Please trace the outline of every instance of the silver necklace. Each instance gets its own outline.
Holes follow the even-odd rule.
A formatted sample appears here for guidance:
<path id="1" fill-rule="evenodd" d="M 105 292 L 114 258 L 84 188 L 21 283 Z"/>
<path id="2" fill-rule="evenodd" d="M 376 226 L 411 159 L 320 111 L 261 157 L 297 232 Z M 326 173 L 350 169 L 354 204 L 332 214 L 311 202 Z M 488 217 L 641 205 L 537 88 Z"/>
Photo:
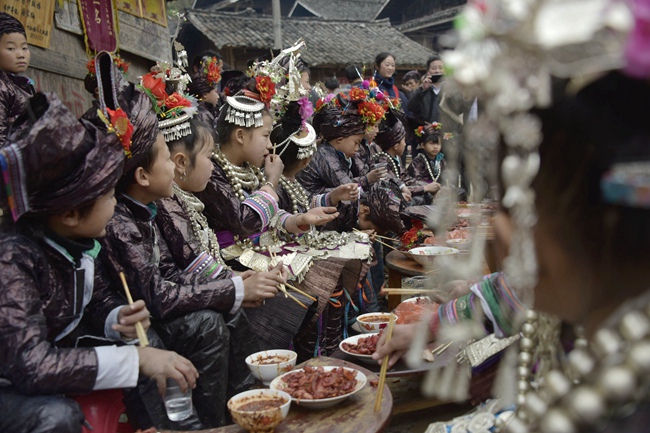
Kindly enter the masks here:
<path id="1" fill-rule="evenodd" d="M 392 165 L 393 171 L 398 178 L 400 178 L 400 171 L 398 165 L 396 164 L 394 159 L 390 155 L 383 151 L 376 153 L 376 156 L 383 155 L 387 157 L 391 164 Z"/>
<path id="2" fill-rule="evenodd" d="M 261 184 L 267 181 L 264 175 L 258 168 L 252 166 L 246 162 L 243 166 L 237 166 L 231 163 L 220 150 L 215 150 L 212 155 L 216 162 L 221 166 L 225 173 L 239 200 L 243 202 L 246 198 L 244 191 L 252 192 L 257 190 Z"/>
<path id="3" fill-rule="evenodd" d="M 640 298 L 622 307 L 607 324 L 596 332 L 590 345 L 583 339 L 576 340 L 575 348 L 568 356 L 568 374 L 555 369 L 548 373 L 538 391 L 525 392 L 516 415 L 506 427 L 506 431 L 512 433 L 526 433 L 536 431 L 547 433 L 577 432 L 582 429 L 599 430 L 610 419 L 620 418 L 633 412 L 641 401 L 647 400 L 650 394 L 648 387 L 648 376 L 650 372 L 650 290 Z M 530 370 L 531 360 L 527 353 L 519 358 L 519 375 Z M 532 331 L 530 327 L 524 330 L 524 337 Z M 530 338 L 522 338 L 522 343 Z"/>
<path id="4" fill-rule="evenodd" d="M 432 171 L 430 163 L 425 155 L 424 159 L 425 158 L 426 165 L 429 175 L 433 181 L 433 182 L 437 182 L 440 176 L 441 172 L 441 166 L 440 161 L 436 159 L 434 162 L 434 172 L 438 172 L 437 173 L 434 177 L 434 175 Z"/>
<path id="5" fill-rule="evenodd" d="M 301 213 L 299 208 L 299 204 L 305 211 L 310 209 L 308 196 L 305 190 L 299 182 L 295 180 L 290 182 L 284 175 L 281 175 L 280 180 L 280 184 L 284 189 L 287 193 L 291 199 L 292 205 L 293 214 L 297 214 Z"/>
<path id="6" fill-rule="evenodd" d="M 181 200 L 183 209 L 184 209 L 190 221 L 193 233 L 199 241 L 201 251 L 205 252 L 211 255 L 217 263 L 226 266 L 221 256 L 218 240 L 214 232 L 209 226 L 206 218 L 202 213 L 205 207 L 203 203 L 191 193 L 183 190 L 175 184 L 173 186 L 174 194 Z"/>

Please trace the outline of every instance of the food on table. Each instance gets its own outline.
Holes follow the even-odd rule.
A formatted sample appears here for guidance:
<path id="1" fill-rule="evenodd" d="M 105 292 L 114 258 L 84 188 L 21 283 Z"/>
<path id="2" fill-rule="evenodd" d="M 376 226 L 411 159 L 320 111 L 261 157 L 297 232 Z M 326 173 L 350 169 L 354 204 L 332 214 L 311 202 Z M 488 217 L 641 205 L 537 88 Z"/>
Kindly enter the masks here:
<path id="1" fill-rule="evenodd" d="M 367 316 L 359 318 L 358 317 L 358 321 L 368 323 L 388 323 L 390 320 L 390 314 L 375 314 Z"/>
<path id="2" fill-rule="evenodd" d="M 395 311 L 395 313 L 398 317 L 396 324 L 409 324 L 418 322 L 422 314 L 426 311 L 433 312 L 439 307 L 439 304 L 432 302 L 427 298 L 421 297 L 423 298 L 418 298 L 414 301 L 407 300 L 399 304 Z"/>
<path id="3" fill-rule="evenodd" d="M 294 398 L 299 399 L 311 400 L 329 398 L 340 396 L 350 393 L 354 390 L 357 384 L 356 374 L 355 370 L 338 367 L 326 372 L 322 366 L 317 367 L 305 366 L 303 370 L 293 372 L 281 377 L 286 386 L 282 389 Z"/>
<path id="4" fill-rule="evenodd" d="M 356 343 L 343 343 L 342 345 L 343 349 L 351 353 L 363 355 L 371 355 L 375 352 L 378 341 L 380 337 L 380 334 L 376 334 L 368 337 L 358 339 Z"/>
<path id="5" fill-rule="evenodd" d="M 451 229 L 452 231 L 458 229 L 465 228 L 470 226 L 469 221 L 466 219 L 462 219 L 459 221 L 451 227 Z"/>
<path id="6" fill-rule="evenodd" d="M 255 399 L 251 401 L 241 404 L 237 406 L 237 410 L 242 411 L 246 411 L 250 412 L 257 411 L 263 411 L 271 409 L 278 408 L 288 402 L 286 400 L 280 397 L 273 398 Z"/>
<path id="7" fill-rule="evenodd" d="M 279 355 L 270 355 L 266 356 L 262 355 L 256 358 L 251 361 L 252 364 L 261 365 L 279 364 L 290 361 L 291 357 L 290 355 Z"/>
<path id="8" fill-rule="evenodd" d="M 471 235 L 468 229 L 454 229 L 448 233 L 448 239 L 461 239 L 465 240 L 470 238 Z"/>

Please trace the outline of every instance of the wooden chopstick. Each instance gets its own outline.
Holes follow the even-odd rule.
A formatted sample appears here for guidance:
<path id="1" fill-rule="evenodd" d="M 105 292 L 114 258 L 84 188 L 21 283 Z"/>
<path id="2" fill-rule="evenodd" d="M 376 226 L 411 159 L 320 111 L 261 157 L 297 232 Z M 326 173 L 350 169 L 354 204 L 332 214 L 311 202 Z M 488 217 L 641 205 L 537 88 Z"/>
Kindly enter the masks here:
<path id="1" fill-rule="evenodd" d="M 140 347 L 146 347 L 149 345 L 149 341 L 143 326 L 141 322 L 139 321 L 135 323 L 135 327 L 139 342 Z M 129 303 L 131 306 L 134 302 L 129 289 L 124 273 L 120 271 L 120 277 Z"/>
<path id="2" fill-rule="evenodd" d="M 397 248 L 386 243 L 378 239 L 376 239 L 376 241 L 383 245 L 388 247 L 394 250 L 397 250 Z"/>
<path id="3" fill-rule="evenodd" d="M 441 354 L 450 347 L 453 342 L 454 341 L 452 341 L 440 346 L 439 346 L 432 350 L 432 354 L 435 356 L 439 356 Z"/>
<path id="4" fill-rule="evenodd" d="M 306 309 L 308 309 L 308 307 L 302 302 L 294 296 L 287 291 L 285 285 L 290 287 L 299 292 L 307 296 L 316 301 L 317 300 L 313 298 L 301 291 L 290 285 L 286 283 L 282 284 L 279 284 L 278 287 L 280 291 L 284 293 L 285 297 L 291 298 L 293 300 L 301 306 Z M 271 258 L 274 259 L 276 258 L 276 253 L 272 251 L 269 251 Z"/>
<path id="5" fill-rule="evenodd" d="M 436 293 L 440 293 L 440 291 L 436 290 L 412 290 L 408 289 L 400 290 L 389 290 L 383 289 L 382 292 L 385 293 L 390 296 L 391 295 L 415 295 L 419 294 Z"/>
<path id="6" fill-rule="evenodd" d="M 390 353 L 384 356 L 384 358 L 381 367 L 378 387 L 378 391 L 375 403 L 374 410 L 375 412 L 379 412 L 381 408 L 381 404 L 383 396 L 383 392 L 388 366 L 389 357 Z M 395 316 L 391 313 L 387 329 L 386 344 L 390 343 L 392 336 L 393 329 L 395 321 Z"/>
<path id="7" fill-rule="evenodd" d="M 288 294 L 284 285 L 285 284 L 281 284 L 280 286 L 279 284 L 279 290 L 283 292 L 286 299 L 288 296 Z M 272 260 L 270 261 L 276 260 L 276 255 L 274 251 L 269 250 L 269 253 Z M 281 273 L 280 271 L 280 275 L 281 277 Z"/>
<path id="8" fill-rule="evenodd" d="M 315 302 L 318 302 L 318 299 L 310 295 L 303 291 L 288 283 L 285 283 L 285 287 L 286 286 L 303 295 L 307 297 Z"/>
<path id="9" fill-rule="evenodd" d="M 374 236 L 380 238 L 392 241 L 398 241 L 398 239 L 393 238 L 380 235 L 379 235 L 375 233 Z M 367 234 L 361 230 L 354 228 L 353 229 L 355 232 Z"/>
<path id="10" fill-rule="evenodd" d="M 301 306 L 306 309 L 308 308 L 307 306 L 294 296 L 292 294 L 288 293 L 285 287 L 282 286 L 284 285 L 280 285 L 279 288 L 279 290 L 283 292 L 285 295 L 285 297 L 289 297 Z"/>

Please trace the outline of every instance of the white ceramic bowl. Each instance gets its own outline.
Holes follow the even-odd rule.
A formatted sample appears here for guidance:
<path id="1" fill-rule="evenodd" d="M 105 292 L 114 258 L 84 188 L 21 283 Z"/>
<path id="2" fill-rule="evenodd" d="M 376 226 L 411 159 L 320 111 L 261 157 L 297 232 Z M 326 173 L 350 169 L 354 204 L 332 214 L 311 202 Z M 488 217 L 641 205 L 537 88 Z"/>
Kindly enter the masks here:
<path id="1" fill-rule="evenodd" d="M 272 380 L 280 375 L 292 370 L 296 363 L 297 358 L 297 354 L 290 350 L 276 349 L 278 350 L 268 350 L 255 353 L 247 357 L 245 361 L 247 365 L 255 377 L 259 379 L 263 384 L 268 386 Z"/>
<path id="2" fill-rule="evenodd" d="M 357 316 L 357 320 L 359 327 L 363 333 L 376 333 L 387 327 L 390 319 L 390 313 L 383 313 L 378 312 L 374 313 L 368 313 Z M 367 321 L 375 318 L 380 318 L 383 320 L 371 321 Z M 393 313 L 396 321 L 399 317 Z"/>
<path id="3" fill-rule="evenodd" d="M 344 367 L 326 366 L 322 368 L 326 371 L 330 371 L 336 368 L 342 368 L 356 372 L 356 385 L 353 391 L 347 394 L 335 397 L 314 400 L 298 399 L 292 397 L 292 401 L 300 406 L 307 408 L 318 409 L 330 407 L 335 405 L 343 401 L 361 390 L 367 384 L 367 378 L 364 373 L 355 369 Z M 281 391 L 285 389 L 287 385 L 283 380 L 283 377 L 302 371 L 302 369 L 298 369 L 284 374 L 274 379 L 270 385 L 270 389 Z"/>
<path id="4" fill-rule="evenodd" d="M 358 344 L 359 340 L 371 337 L 374 335 L 378 335 L 378 333 L 369 333 L 367 334 L 361 334 L 349 337 L 342 341 L 339 345 L 340 350 L 345 353 L 363 362 L 370 363 L 377 363 L 377 361 L 372 358 L 372 355 L 368 355 L 360 354 L 348 351 L 344 347 L 344 343 L 351 344 Z"/>
<path id="5" fill-rule="evenodd" d="M 424 247 L 420 247 L 414 248 L 408 251 L 409 255 L 415 260 L 423 266 L 429 266 L 433 264 L 436 258 L 442 256 L 457 255 L 459 252 L 459 250 L 455 248 L 436 246 L 428 246 Z"/>
<path id="6" fill-rule="evenodd" d="M 465 239 L 449 239 L 447 240 L 446 241 L 446 245 L 451 248 L 455 248 L 461 251 L 466 251 L 470 248 L 471 244 L 471 240 Z"/>
<path id="7" fill-rule="evenodd" d="M 243 392 L 234 396 L 228 401 L 227 406 L 234 420 L 238 425 L 247 430 L 253 432 L 270 432 L 286 418 L 291 404 L 291 396 L 284 392 L 278 390 L 264 389 L 257 389 Z M 262 402 L 270 399 L 281 399 L 285 401 L 281 406 L 263 410 L 243 410 L 241 406 L 258 401 Z"/>

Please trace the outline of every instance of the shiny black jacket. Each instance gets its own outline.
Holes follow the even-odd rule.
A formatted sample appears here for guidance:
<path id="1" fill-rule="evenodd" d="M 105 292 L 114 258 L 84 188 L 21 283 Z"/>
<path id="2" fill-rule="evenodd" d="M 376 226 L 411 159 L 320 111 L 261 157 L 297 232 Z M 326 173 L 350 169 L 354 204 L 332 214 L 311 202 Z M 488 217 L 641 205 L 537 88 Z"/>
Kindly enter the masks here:
<path id="1" fill-rule="evenodd" d="M 158 209 L 153 205 L 146 206 L 124 195 L 119 195 L 115 213 L 106 229 L 106 236 L 101 241 L 106 253 L 102 256 L 111 286 L 117 288 L 123 287 L 118 272 L 123 271 L 134 299 L 144 299 L 153 319 L 170 318 L 207 308 L 227 314 L 232 308 L 235 301 L 235 288 L 232 280 L 208 280 L 201 275 L 188 273 L 175 262 L 164 239 L 160 235 L 158 227 L 152 222 Z"/>
<path id="2" fill-rule="evenodd" d="M 111 310 L 125 304 L 124 300 L 115 295 L 103 282 L 101 277 L 95 276 L 93 293 L 89 304 L 83 309 L 83 297 L 85 273 L 74 257 L 42 239 L 37 240 L 18 234 L 3 233 L 0 237 L 0 328 L 0 376 L 16 385 L 22 393 L 37 395 L 90 392 L 95 384 L 97 372 L 97 353 L 91 348 L 71 348 L 75 338 L 91 328 L 103 330 L 105 320 Z M 82 315 L 78 326 L 71 330 L 65 330 L 75 319 Z"/>
<path id="3" fill-rule="evenodd" d="M 30 80 L 26 77 L 5 72 L 0 69 L 0 147 L 4 146 L 7 137 L 11 126 L 21 114 L 25 113 L 28 99 L 36 93 Z"/>

